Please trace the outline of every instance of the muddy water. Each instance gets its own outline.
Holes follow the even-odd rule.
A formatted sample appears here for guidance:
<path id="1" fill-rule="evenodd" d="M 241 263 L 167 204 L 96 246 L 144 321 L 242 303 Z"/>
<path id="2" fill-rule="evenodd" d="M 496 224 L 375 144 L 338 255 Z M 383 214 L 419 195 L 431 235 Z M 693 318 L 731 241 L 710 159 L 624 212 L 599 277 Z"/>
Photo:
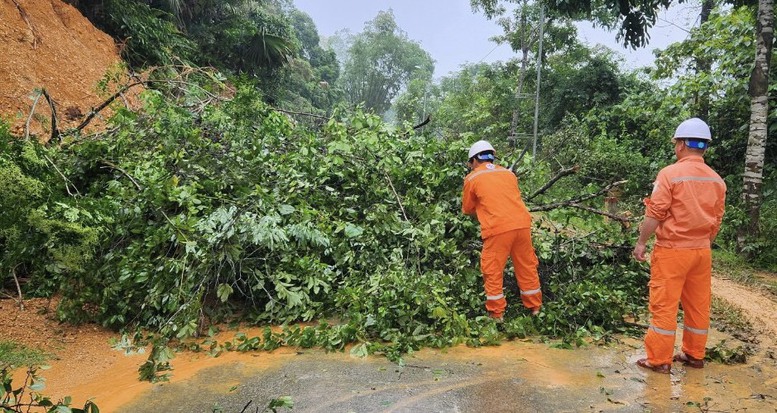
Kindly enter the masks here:
<path id="1" fill-rule="evenodd" d="M 229 353 L 216 358 L 201 354 L 181 354 L 173 362 L 172 382 L 159 384 L 137 382 L 137 366 L 145 360 L 145 356 L 121 356 L 122 361 L 109 370 L 74 385 L 64 386 L 52 378 L 48 382 L 50 391 L 68 390 L 75 400 L 94 399 L 104 412 L 240 412 L 251 401 L 248 411 L 262 410 L 272 398 L 292 396 L 295 412 L 473 412 L 482 411 L 547 412 L 609 411 L 638 412 L 724 411 L 773 412 L 777 410 L 777 369 L 774 358 L 759 355 L 744 365 L 728 366 L 712 362 L 703 370 L 687 369 L 676 362 L 672 375 L 661 375 L 640 369 L 633 364 L 642 354 L 641 341 L 627 340 L 609 348 L 593 347 L 571 350 L 552 349 L 548 344 L 516 341 L 496 347 L 476 348 L 458 347 L 445 350 L 422 350 L 406 357 L 401 367 L 380 357 L 355 358 L 346 353 L 326 353 L 316 350 L 279 349 L 272 353 Z M 730 346 L 736 345 L 735 340 L 719 333 L 710 336 L 711 345 L 725 338 Z"/>

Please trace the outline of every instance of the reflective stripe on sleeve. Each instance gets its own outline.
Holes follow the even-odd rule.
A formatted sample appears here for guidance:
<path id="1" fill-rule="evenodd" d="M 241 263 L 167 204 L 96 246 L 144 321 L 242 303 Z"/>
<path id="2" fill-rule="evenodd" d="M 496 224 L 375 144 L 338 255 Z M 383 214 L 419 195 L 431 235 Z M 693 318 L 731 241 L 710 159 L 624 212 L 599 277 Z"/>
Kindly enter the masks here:
<path id="1" fill-rule="evenodd" d="M 670 336 L 668 335 L 674 336 L 676 331 L 663 329 L 653 326 L 654 325 L 650 325 L 649 329 L 651 329 L 657 333 L 663 335 L 665 335 Z"/>
<path id="2" fill-rule="evenodd" d="M 526 295 L 532 295 L 537 294 L 541 292 L 541 289 L 536 289 L 532 290 L 522 291 L 521 292 L 520 294 L 525 296 Z"/>
<path id="3" fill-rule="evenodd" d="M 708 334 L 708 330 L 706 329 L 698 329 L 690 327 L 686 325 L 685 327 L 684 325 L 684 330 L 685 330 L 698 335 L 706 335 Z"/>
<path id="4" fill-rule="evenodd" d="M 504 294 L 498 294 L 500 295 L 488 296 L 487 295 L 487 300 L 498 300 L 504 298 Z"/>

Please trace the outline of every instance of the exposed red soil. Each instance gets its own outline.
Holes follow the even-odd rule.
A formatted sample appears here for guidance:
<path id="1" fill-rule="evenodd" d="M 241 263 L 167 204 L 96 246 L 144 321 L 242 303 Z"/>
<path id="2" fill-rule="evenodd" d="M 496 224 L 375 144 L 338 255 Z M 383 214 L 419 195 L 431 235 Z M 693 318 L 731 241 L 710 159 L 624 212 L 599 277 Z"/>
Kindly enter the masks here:
<path id="1" fill-rule="evenodd" d="M 13 134 L 25 135 L 25 126 L 39 89 L 45 89 L 54 101 L 61 130 L 78 125 L 92 108 L 106 100 L 108 93 L 97 91 L 98 83 L 109 70 L 119 70 L 120 58 L 116 45 L 111 37 L 97 29 L 74 7 L 59 0 L 1 0 L 0 5 L 0 117 L 11 122 Z M 41 97 L 36 106 L 35 115 L 30 122 L 30 132 L 44 139 L 50 134 L 51 111 L 47 102 Z M 99 119 L 91 127 L 101 125 Z"/>

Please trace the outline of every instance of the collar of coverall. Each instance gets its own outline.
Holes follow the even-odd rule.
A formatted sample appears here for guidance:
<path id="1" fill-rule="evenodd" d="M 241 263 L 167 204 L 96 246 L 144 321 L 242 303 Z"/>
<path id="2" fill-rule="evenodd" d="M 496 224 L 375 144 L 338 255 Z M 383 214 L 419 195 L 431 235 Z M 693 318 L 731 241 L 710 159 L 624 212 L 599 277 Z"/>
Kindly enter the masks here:
<path id="1" fill-rule="evenodd" d="M 480 165 L 473 169 L 473 171 L 477 171 L 483 169 L 495 169 L 496 167 L 497 166 L 493 163 L 489 162 L 484 162 L 480 164 Z"/>
<path id="2" fill-rule="evenodd" d="M 702 156 L 698 155 L 688 155 L 677 161 L 679 162 L 704 162 L 704 160 Z"/>

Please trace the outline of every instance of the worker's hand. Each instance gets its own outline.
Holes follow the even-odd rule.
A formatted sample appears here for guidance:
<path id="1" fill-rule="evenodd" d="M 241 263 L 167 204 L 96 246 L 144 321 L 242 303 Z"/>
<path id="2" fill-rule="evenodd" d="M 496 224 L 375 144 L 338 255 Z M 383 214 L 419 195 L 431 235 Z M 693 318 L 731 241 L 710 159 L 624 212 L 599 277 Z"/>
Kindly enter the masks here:
<path id="1" fill-rule="evenodd" d="M 642 262 L 646 260 L 645 254 L 646 252 L 646 245 L 641 243 L 637 243 L 632 253 L 632 256 L 638 261 Z"/>

